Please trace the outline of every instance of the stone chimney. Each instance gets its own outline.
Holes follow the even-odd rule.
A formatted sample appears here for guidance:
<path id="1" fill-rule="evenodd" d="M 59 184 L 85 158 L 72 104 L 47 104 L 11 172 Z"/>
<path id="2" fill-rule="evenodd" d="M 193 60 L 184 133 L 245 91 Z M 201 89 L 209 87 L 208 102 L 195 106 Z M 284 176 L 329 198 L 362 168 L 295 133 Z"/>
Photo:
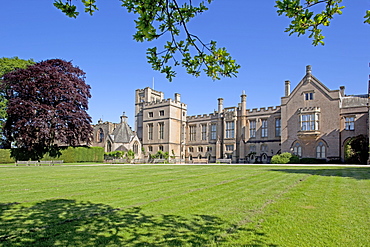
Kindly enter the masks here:
<path id="1" fill-rule="evenodd" d="M 340 86 L 340 92 L 342 97 L 346 96 L 345 95 L 345 86 Z"/>
<path id="2" fill-rule="evenodd" d="M 180 96 L 182 96 L 178 93 L 175 93 L 175 100 L 176 102 L 180 102 Z"/>
<path id="3" fill-rule="evenodd" d="M 221 113 L 223 110 L 223 98 L 218 98 L 218 113 Z"/>
<path id="4" fill-rule="evenodd" d="M 285 82 L 285 97 L 288 97 L 290 94 L 290 82 L 291 81 L 287 80 Z"/>
<path id="5" fill-rule="evenodd" d="M 247 95 L 246 95 L 244 90 L 242 91 L 241 100 L 241 109 L 243 113 L 245 112 L 246 108 L 246 99 Z"/>

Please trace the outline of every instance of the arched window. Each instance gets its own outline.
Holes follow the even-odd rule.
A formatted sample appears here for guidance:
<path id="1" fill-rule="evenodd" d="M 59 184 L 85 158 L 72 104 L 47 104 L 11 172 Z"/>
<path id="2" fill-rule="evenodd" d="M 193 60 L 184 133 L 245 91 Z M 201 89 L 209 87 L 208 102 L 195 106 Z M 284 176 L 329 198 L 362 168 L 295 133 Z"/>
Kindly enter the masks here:
<path id="1" fill-rule="evenodd" d="M 139 146 L 137 141 L 135 141 L 133 145 L 133 150 L 135 154 L 138 154 L 138 146 Z"/>
<path id="2" fill-rule="evenodd" d="M 189 155 L 189 160 L 192 160 L 193 159 L 192 155 Z"/>
<path id="3" fill-rule="evenodd" d="M 248 159 L 250 163 L 254 163 L 255 161 L 255 155 L 256 154 L 252 153 L 248 156 Z"/>
<path id="4" fill-rule="evenodd" d="M 104 140 L 104 132 L 102 128 L 99 128 L 99 129 L 97 133 L 97 139 L 99 143 L 103 142 Z"/>
<path id="5" fill-rule="evenodd" d="M 262 163 L 267 163 L 268 157 L 266 153 L 264 153 L 261 155 L 261 159 Z"/>
<path id="6" fill-rule="evenodd" d="M 163 151 L 164 149 L 162 145 L 160 145 L 159 148 L 160 151 Z"/>
<path id="7" fill-rule="evenodd" d="M 199 159 L 203 158 L 202 157 L 199 153 L 198 158 Z"/>
<path id="8" fill-rule="evenodd" d="M 303 156 L 302 155 L 302 149 L 299 143 L 297 141 L 294 145 L 293 150 L 293 154 L 299 157 Z"/>
<path id="9" fill-rule="evenodd" d="M 112 145 L 110 141 L 108 139 L 107 144 L 107 152 L 111 152 L 112 150 Z"/>
<path id="10" fill-rule="evenodd" d="M 317 146 L 316 149 L 316 158 L 321 159 L 325 159 L 326 157 L 326 147 L 323 142 L 320 141 Z"/>

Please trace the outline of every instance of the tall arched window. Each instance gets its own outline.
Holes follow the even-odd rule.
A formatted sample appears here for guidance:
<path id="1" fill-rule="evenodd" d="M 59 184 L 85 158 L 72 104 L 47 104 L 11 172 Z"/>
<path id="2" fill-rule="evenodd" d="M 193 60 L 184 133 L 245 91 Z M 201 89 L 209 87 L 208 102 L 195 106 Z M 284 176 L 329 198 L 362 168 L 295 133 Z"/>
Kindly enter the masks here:
<path id="1" fill-rule="evenodd" d="M 133 145 L 133 150 L 135 154 L 138 154 L 138 146 L 139 146 L 137 141 L 135 141 Z"/>
<path id="2" fill-rule="evenodd" d="M 302 149 L 299 143 L 297 141 L 294 145 L 293 150 L 293 154 L 299 157 L 303 156 L 302 155 Z"/>
<path id="3" fill-rule="evenodd" d="M 101 127 L 98 131 L 97 135 L 97 139 L 99 143 L 103 142 L 104 140 L 104 132 L 102 128 Z"/>
<path id="4" fill-rule="evenodd" d="M 112 146 L 110 141 L 108 139 L 107 144 L 107 152 L 111 152 L 112 150 Z"/>
<path id="5" fill-rule="evenodd" d="M 326 157 L 326 147 L 322 141 L 320 141 L 317 146 L 316 149 L 316 158 L 321 159 L 325 159 Z"/>

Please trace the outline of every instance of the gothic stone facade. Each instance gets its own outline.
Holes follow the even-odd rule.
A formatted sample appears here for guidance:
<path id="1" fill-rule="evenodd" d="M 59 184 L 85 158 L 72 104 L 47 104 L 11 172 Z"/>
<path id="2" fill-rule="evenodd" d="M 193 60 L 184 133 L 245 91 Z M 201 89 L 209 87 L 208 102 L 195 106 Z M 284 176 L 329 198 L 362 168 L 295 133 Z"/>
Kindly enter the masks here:
<path id="1" fill-rule="evenodd" d="M 347 141 L 355 136 L 368 134 L 368 95 L 346 96 L 343 87 L 338 90 L 331 90 L 311 74 L 311 66 L 307 66 L 305 76 L 291 92 L 289 80 L 285 82 L 285 95 L 281 99 L 281 106 L 256 109 L 246 109 L 246 94 L 242 92 L 240 103 L 234 107 L 224 107 L 222 98 L 218 98 L 218 110 L 210 114 L 187 116 L 187 105 L 180 101 L 180 94 L 175 94 L 174 99 L 165 99 L 163 93 L 149 88 L 140 89 L 136 90 L 135 106 L 135 136 L 142 146 L 146 156 L 161 150 L 186 161 L 199 158 L 206 158 L 213 162 L 219 159 L 228 158 L 235 162 L 251 162 L 259 161 L 265 163 L 269 161 L 273 155 L 283 152 L 290 152 L 302 157 L 317 158 L 329 160 L 334 159 L 344 159 L 344 147 Z M 113 125 L 107 123 L 104 127 L 98 124 L 95 129 L 99 127 L 105 134 L 113 131 Z M 105 145 L 103 139 L 100 145 Z M 110 140 L 113 144 L 115 140 Z"/>
<path id="2" fill-rule="evenodd" d="M 120 123 L 103 122 L 100 118 L 97 124 L 92 127 L 94 128 L 93 135 L 93 141 L 92 146 L 104 147 L 105 152 L 120 151 L 126 152 L 129 150 L 133 150 L 135 153 L 135 158 L 141 158 L 142 154 L 142 149 L 141 142 L 134 131 L 132 131 L 127 122 L 127 116 L 124 114 L 122 114 Z"/>

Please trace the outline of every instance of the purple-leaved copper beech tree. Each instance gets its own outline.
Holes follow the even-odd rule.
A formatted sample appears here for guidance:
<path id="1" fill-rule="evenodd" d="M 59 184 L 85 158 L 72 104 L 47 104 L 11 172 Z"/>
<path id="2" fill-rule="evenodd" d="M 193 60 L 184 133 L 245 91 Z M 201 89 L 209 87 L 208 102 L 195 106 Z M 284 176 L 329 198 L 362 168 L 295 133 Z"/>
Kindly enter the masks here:
<path id="1" fill-rule="evenodd" d="M 12 149 L 12 156 L 19 160 L 20 158 L 25 159 L 39 160 L 47 153 L 54 155 L 58 154 L 60 149 L 60 145 L 76 146 L 83 144 L 89 144 L 92 133 L 91 118 L 86 111 L 88 108 L 88 100 L 91 96 L 90 91 L 90 86 L 85 83 L 85 72 L 74 66 L 69 62 L 59 59 L 50 59 L 30 66 L 25 69 L 18 69 L 4 75 L 3 80 L 2 88 L 8 101 L 8 107 L 7 111 L 8 117 L 4 126 L 3 131 L 4 136 L 9 144 L 12 143 L 16 148 Z"/>

